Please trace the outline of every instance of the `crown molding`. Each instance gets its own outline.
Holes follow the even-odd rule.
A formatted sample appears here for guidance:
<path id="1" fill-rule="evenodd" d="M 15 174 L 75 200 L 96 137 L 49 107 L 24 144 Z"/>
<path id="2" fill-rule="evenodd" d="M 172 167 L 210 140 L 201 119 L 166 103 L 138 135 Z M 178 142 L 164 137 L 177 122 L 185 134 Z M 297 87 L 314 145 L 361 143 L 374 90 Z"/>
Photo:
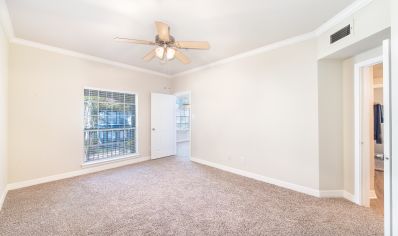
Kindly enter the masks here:
<path id="1" fill-rule="evenodd" d="M 0 0 L 0 25 L 1 25 L 3 29 L 5 34 L 9 41 L 13 38 L 14 38 L 14 32 L 11 20 L 6 2 L 4 1 L 6 0 Z"/>
<path id="2" fill-rule="evenodd" d="M 228 63 L 237 60 L 273 50 L 285 46 L 311 39 L 311 38 L 315 38 L 333 27 L 345 19 L 369 4 L 374 0 L 357 0 L 345 8 L 336 15 L 313 31 L 302 35 L 297 36 L 277 42 L 249 51 L 245 52 L 229 57 L 204 65 L 178 73 L 171 75 L 126 64 L 82 53 L 35 42 L 15 37 L 13 27 L 5 0 L 0 0 L 0 20 L 7 36 L 10 42 L 27 46 L 34 47 L 62 54 L 98 62 L 135 71 L 151 74 L 168 78 L 172 78 L 181 76 L 200 71 L 209 68 Z"/>
<path id="3" fill-rule="evenodd" d="M 285 46 L 304 41 L 309 39 L 318 37 L 320 35 L 335 26 L 342 21 L 353 14 L 369 4 L 374 0 L 357 0 L 350 5 L 345 8 L 336 15 L 313 31 L 308 33 L 277 42 L 246 52 L 235 55 L 231 57 L 225 58 L 215 62 L 201 66 L 185 71 L 178 73 L 172 75 L 172 78 L 178 77 L 196 72 L 227 63 L 244 58 L 256 55 L 257 54 L 266 52 Z"/>
<path id="4" fill-rule="evenodd" d="M 374 0 L 357 0 L 345 8 L 333 17 L 327 21 L 319 27 L 314 31 L 317 36 L 318 36 L 327 31 L 341 22 L 348 17 L 352 15 L 358 11 L 372 2 Z"/>
<path id="5" fill-rule="evenodd" d="M 173 73 L 173 78 L 185 75 L 204 70 L 210 68 L 225 64 L 238 60 L 249 57 L 266 52 L 274 50 L 278 48 L 279 48 L 297 43 L 311 39 L 316 37 L 316 35 L 312 32 L 309 33 L 297 36 L 284 40 L 264 46 L 259 48 L 242 53 L 223 59 L 217 61 L 212 63 L 201 66 L 182 72 L 174 74 Z"/>
<path id="6" fill-rule="evenodd" d="M 130 70 L 154 75 L 169 78 L 173 77 L 167 74 L 134 66 L 127 64 L 111 60 L 82 53 L 74 51 L 48 45 L 32 41 L 19 38 L 15 36 L 10 16 L 7 5 L 5 0 L 0 0 L 0 22 L 10 43 L 32 47 L 61 54 L 97 62 L 121 68 Z"/>
<path id="7" fill-rule="evenodd" d="M 48 45 L 18 38 L 13 38 L 10 42 L 14 44 L 32 47 L 32 48 L 36 48 L 60 54 L 74 57 L 109 65 L 138 72 L 141 72 L 158 76 L 166 77 L 167 78 L 171 78 L 171 75 L 166 74 L 130 65 L 94 56 L 74 51 Z"/>

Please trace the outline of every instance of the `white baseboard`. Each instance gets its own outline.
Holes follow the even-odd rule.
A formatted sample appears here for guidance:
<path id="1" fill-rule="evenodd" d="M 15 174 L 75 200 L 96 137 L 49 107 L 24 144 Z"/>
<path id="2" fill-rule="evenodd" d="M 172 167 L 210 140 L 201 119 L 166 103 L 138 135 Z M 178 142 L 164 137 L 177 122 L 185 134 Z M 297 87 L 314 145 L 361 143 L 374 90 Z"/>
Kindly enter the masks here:
<path id="1" fill-rule="evenodd" d="M 2 192 L 0 198 L 0 210 L 2 209 L 3 205 L 4 202 L 8 191 L 7 187 L 5 187 L 5 188 Z"/>
<path id="2" fill-rule="evenodd" d="M 344 198 L 350 201 L 355 203 L 354 195 L 344 190 L 318 190 L 288 182 L 279 180 L 272 178 L 253 173 L 234 168 L 219 164 L 200 159 L 191 157 L 191 161 L 219 169 L 239 175 L 243 176 L 264 182 L 288 189 L 303 193 L 309 195 L 317 197 L 326 198 Z"/>
<path id="3" fill-rule="evenodd" d="M 325 198 L 343 198 L 344 196 L 344 190 L 320 190 L 320 197 Z"/>
<path id="4" fill-rule="evenodd" d="M 7 186 L 7 190 L 13 190 L 17 189 L 31 186 L 35 185 L 54 181 L 69 178 L 87 174 L 93 173 L 105 170 L 119 167 L 123 166 L 137 163 L 145 161 L 150 160 L 150 157 L 137 157 L 137 158 L 116 162 L 106 164 L 98 166 L 88 167 L 80 170 L 59 174 L 30 180 L 12 183 L 8 184 Z"/>
<path id="5" fill-rule="evenodd" d="M 346 191 L 344 191 L 344 193 L 343 197 L 348 200 L 352 202 L 357 204 L 359 203 L 356 203 L 355 196 L 352 194 Z"/>
<path id="6" fill-rule="evenodd" d="M 292 190 L 313 196 L 318 197 L 320 197 L 320 193 L 319 190 L 314 189 L 307 187 L 284 181 L 279 180 L 261 175 L 249 172 L 234 168 L 219 164 L 200 159 L 191 157 L 191 160 L 194 162 L 212 167 L 219 169 L 239 175 L 254 179 L 260 181 L 279 186 L 288 189 Z"/>
<path id="7" fill-rule="evenodd" d="M 345 199 L 355 203 L 354 196 L 350 193 L 344 190 L 320 190 L 320 197 L 325 198 L 345 198 Z"/>
<path id="8" fill-rule="evenodd" d="M 369 195 L 369 199 L 377 199 L 378 198 L 376 194 L 375 190 L 370 190 Z"/>
<path id="9" fill-rule="evenodd" d="M 201 164 L 209 166 L 232 173 L 250 178 L 267 183 L 313 196 L 325 198 L 344 198 L 355 203 L 354 195 L 343 190 L 329 190 L 321 191 L 292 183 L 287 182 L 238 169 L 215 163 L 200 159 L 191 157 L 191 161 Z M 6 188 L 3 192 L 0 199 L 0 211 L 8 191 L 54 181 L 78 176 L 97 172 L 105 170 L 150 160 L 150 157 L 139 157 L 137 158 L 119 162 L 111 163 L 99 166 L 95 166 L 90 168 L 86 168 L 79 170 L 56 175 L 8 184 Z"/>

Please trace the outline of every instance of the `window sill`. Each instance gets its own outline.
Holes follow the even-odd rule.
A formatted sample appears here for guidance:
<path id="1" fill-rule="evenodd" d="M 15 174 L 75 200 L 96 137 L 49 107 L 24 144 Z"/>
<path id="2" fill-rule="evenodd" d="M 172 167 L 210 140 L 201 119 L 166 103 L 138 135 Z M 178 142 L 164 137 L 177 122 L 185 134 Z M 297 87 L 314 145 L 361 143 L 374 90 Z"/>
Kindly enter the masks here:
<path id="1" fill-rule="evenodd" d="M 111 163 L 123 161 L 140 157 L 141 156 L 137 153 L 135 154 L 128 155 L 124 156 L 121 156 L 113 158 L 101 160 L 87 162 L 82 164 L 81 165 L 82 168 L 86 168 L 91 167 L 103 165 Z"/>

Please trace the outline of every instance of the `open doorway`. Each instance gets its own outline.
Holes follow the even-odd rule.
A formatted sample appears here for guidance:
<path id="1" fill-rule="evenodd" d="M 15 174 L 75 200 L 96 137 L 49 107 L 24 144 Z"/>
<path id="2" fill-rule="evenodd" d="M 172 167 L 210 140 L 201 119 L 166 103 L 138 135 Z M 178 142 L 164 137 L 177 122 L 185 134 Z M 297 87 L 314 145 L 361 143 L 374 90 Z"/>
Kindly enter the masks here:
<path id="1" fill-rule="evenodd" d="M 190 158 L 191 136 L 191 96 L 190 92 L 180 93 L 176 94 L 176 132 L 176 138 L 177 156 L 185 158 Z"/>
<path id="2" fill-rule="evenodd" d="M 373 65 L 371 69 L 372 73 L 373 91 L 371 98 L 373 101 L 373 105 L 372 109 L 373 119 L 371 122 L 371 131 L 373 138 L 371 141 L 371 154 L 370 152 L 371 164 L 370 187 L 371 191 L 370 198 L 370 207 L 382 216 L 384 213 L 384 119 L 383 76 L 383 66 L 382 62 L 377 64 Z"/>
<path id="3" fill-rule="evenodd" d="M 385 229 L 385 235 L 391 235 L 391 162 L 390 158 L 391 152 L 391 119 L 390 106 L 391 102 L 390 89 L 390 44 L 389 40 L 383 40 L 383 50 L 380 56 L 356 63 L 354 69 L 354 120 L 355 132 L 354 136 L 355 162 L 355 190 L 354 201 L 358 204 L 364 206 L 369 207 L 384 218 Z"/>
<path id="4" fill-rule="evenodd" d="M 357 159 L 356 163 L 357 169 L 357 203 L 364 206 L 370 207 L 382 215 L 384 210 L 383 200 L 384 192 L 384 150 L 383 141 L 384 115 L 383 80 L 383 70 L 382 57 L 378 57 L 361 63 L 356 66 L 358 73 L 356 83 L 357 92 L 356 101 L 356 136 L 357 144 L 356 153 Z"/>

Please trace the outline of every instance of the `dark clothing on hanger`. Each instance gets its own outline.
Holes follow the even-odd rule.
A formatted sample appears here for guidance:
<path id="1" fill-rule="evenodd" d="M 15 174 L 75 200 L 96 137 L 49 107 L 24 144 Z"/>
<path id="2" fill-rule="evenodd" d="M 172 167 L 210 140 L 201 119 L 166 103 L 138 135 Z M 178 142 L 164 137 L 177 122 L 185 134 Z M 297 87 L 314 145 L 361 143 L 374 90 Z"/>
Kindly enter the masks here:
<path id="1" fill-rule="evenodd" d="M 383 143 L 382 130 L 382 125 L 380 124 L 384 123 L 383 110 L 383 106 L 380 104 L 375 104 L 374 107 L 374 139 L 378 145 Z"/>

